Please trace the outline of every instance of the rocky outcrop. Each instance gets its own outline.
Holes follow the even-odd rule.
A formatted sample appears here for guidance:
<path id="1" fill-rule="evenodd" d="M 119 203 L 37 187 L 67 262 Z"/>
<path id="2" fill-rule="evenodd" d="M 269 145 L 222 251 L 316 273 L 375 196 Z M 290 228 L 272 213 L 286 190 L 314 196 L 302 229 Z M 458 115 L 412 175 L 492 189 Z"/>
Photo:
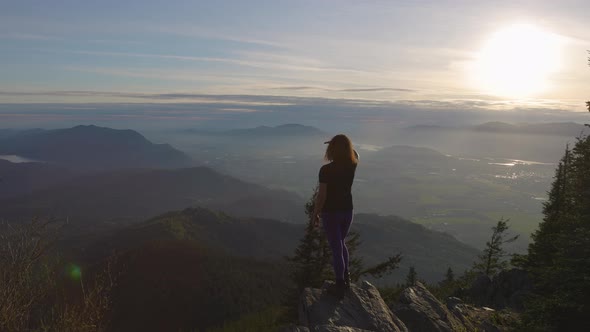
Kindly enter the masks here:
<path id="1" fill-rule="evenodd" d="M 423 284 L 417 282 L 415 286 L 406 288 L 401 294 L 398 303 L 393 307 L 394 312 L 405 324 L 410 331 L 431 332 L 442 332 L 463 331 L 470 330 L 456 317 L 435 297 L 429 292 Z"/>
<path id="2" fill-rule="evenodd" d="M 527 274 L 524 270 L 516 269 L 502 271 L 492 279 L 485 275 L 480 275 L 473 283 L 471 287 L 466 294 L 473 303 L 480 306 L 487 306 L 496 309 L 500 309 L 509 308 L 518 311 L 523 309 L 523 303 L 525 296 L 531 291 L 532 284 Z"/>
<path id="3" fill-rule="evenodd" d="M 364 281 L 358 285 L 351 285 L 351 290 L 346 292 L 344 298 L 340 300 L 328 294 L 325 289 L 331 284 L 327 281 L 322 289 L 305 288 L 301 296 L 299 310 L 299 326 L 285 331 L 305 331 L 306 327 L 309 331 L 324 332 L 366 332 L 370 331 L 387 332 L 409 332 L 404 323 L 393 314 L 381 297 L 377 289 L 368 282 Z"/>
<path id="4" fill-rule="evenodd" d="M 418 282 L 415 286 L 406 288 L 401 294 L 398 303 L 394 305 L 393 310 L 396 315 L 402 320 L 410 332 L 453 332 L 466 331 L 499 332 L 510 331 L 510 325 L 515 320 L 515 316 L 512 312 L 499 311 L 486 307 L 478 307 L 464 303 L 461 299 L 454 297 L 448 298 L 445 306 L 426 289 L 424 285 Z"/>
<path id="5" fill-rule="evenodd" d="M 299 312 L 299 326 L 284 328 L 281 332 L 369 332 L 374 331 L 385 332 L 389 331 L 412 332 L 461 332 L 470 331 L 493 332 L 504 332 L 511 331 L 509 326 L 516 320 L 516 314 L 510 311 L 499 311 L 486 307 L 479 307 L 464 303 L 460 298 L 452 297 L 447 299 L 446 305 L 442 303 L 422 284 L 418 282 L 413 286 L 406 288 L 401 294 L 398 301 L 390 309 L 382 299 L 377 289 L 366 281 L 356 285 L 352 285 L 351 290 L 346 293 L 343 299 L 339 299 L 327 293 L 326 288 L 332 283 L 327 281 L 322 289 L 307 288 L 303 292 L 300 299 Z"/>
<path id="6" fill-rule="evenodd" d="M 515 313 L 508 311 L 499 311 L 486 307 L 475 307 L 475 306 L 463 303 L 461 299 L 454 297 L 447 298 L 447 308 L 455 317 L 459 319 L 466 328 L 466 331 L 499 332 L 505 332 L 512 331 L 511 327 L 517 319 Z"/>

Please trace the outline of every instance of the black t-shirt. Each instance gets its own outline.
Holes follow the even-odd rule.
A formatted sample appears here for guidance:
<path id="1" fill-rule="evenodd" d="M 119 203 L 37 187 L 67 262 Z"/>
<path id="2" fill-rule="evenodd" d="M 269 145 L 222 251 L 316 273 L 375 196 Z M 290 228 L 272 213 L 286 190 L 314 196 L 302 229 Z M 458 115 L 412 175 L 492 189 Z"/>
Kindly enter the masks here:
<path id="1" fill-rule="evenodd" d="M 327 193 L 326 200 L 323 207 L 322 212 L 349 211 L 353 209 L 351 190 L 355 174 L 357 164 L 341 163 L 332 162 L 321 167 L 319 174 L 319 182 L 327 184 Z"/>

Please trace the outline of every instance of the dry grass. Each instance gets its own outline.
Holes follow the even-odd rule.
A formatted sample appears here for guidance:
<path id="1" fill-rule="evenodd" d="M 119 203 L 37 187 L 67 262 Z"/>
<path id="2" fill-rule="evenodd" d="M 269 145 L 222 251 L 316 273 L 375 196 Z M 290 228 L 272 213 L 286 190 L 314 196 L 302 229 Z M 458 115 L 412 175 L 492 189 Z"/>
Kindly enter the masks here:
<path id="1" fill-rule="evenodd" d="M 47 253 L 55 242 L 62 226 L 54 221 L 42 221 L 36 220 L 29 224 L 14 226 L 5 224 L 0 226 L 0 331 L 103 331 L 108 323 L 106 318 L 110 307 L 110 293 L 115 284 L 112 271 L 113 261 L 109 261 L 104 270 L 92 276 L 91 281 L 85 281 L 82 275 L 78 275 L 79 286 L 74 296 L 67 296 L 72 290 L 66 291 L 64 284 L 60 279 L 60 264 Z"/>

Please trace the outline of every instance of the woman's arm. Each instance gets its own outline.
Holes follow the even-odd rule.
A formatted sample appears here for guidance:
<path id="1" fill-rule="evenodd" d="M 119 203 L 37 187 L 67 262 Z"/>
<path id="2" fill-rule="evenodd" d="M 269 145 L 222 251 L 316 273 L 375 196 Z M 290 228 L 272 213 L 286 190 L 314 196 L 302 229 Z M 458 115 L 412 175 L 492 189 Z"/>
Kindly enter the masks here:
<path id="1" fill-rule="evenodd" d="M 320 183 L 314 204 L 313 221 L 315 226 L 319 226 L 319 216 L 322 211 L 326 199 L 327 189 L 327 184 L 325 183 Z"/>

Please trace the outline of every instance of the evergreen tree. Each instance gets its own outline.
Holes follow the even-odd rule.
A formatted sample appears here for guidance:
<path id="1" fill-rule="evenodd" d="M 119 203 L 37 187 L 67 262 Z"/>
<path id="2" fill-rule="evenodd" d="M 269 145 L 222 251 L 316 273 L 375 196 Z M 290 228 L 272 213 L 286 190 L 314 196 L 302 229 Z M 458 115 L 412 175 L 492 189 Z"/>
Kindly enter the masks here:
<path id="1" fill-rule="evenodd" d="M 504 244 L 515 241 L 519 236 L 517 235 L 506 239 L 506 233 L 508 230 L 508 220 L 501 218 L 496 225 L 497 226 L 492 227 L 493 232 L 490 241 L 486 242 L 486 247 L 481 255 L 478 256 L 479 261 L 475 263 L 473 270 L 491 277 L 508 266 L 508 261 L 503 259 L 507 255 L 503 247 Z"/>
<path id="2" fill-rule="evenodd" d="M 427 286 L 433 295 L 434 295 L 442 301 L 445 301 L 448 297 L 453 296 L 456 292 L 460 285 L 460 281 L 456 279 L 454 272 L 451 267 L 448 267 L 443 280 L 442 280 L 437 284 L 432 284 Z"/>
<path id="3" fill-rule="evenodd" d="M 566 331 L 578 329 L 585 324 L 590 316 L 590 299 L 585 295 L 590 293 L 590 137 L 579 137 L 572 151 L 567 149 L 557 168 L 555 178 L 543 209 L 544 217 L 533 237 L 523 264 L 533 280 L 533 293 L 522 316 L 523 322 L 522 330 L 535 331 Z"/>
<path id="4" fill-rule="evenodd" d="M 401 254 L 397 254 L 388 258 L 387 260 L 372 267 L 362 270 L 359 276 L 369 275 L 375 278 L 380 278 L 390 273 L 399 266 L 402 258 Z M 362 268 L 362 261 L 361 266 Z"/>
<path id="5" fill-rule="evenodd" d="M 588 110 L 590 113 L 590 101 L 587 101 L 586 104 Z M 588 59 L 588 65 L 590 65 L 590 56 Z M 590 126 L 590 125 L 586 124 L 586 126 Z M 587 52 L 590 53 L 590 51 Z"/>
<path id="6" fill-rule="evenodd" d="M 572 207 L 571 184 L 573 178 L 567 175 L 571 169 L 571 151 L 567 145 L 565 152 L 557 167 L 555 174 L 554 181 L 548 194 L 548 199 L 543 205 L 543 222 L 539 224 L 539 229 L 532 234 L 532 238 L 533 242 L 529 245 L 529 253 L 526 259 L 529 267 L 540 266 L 545 266 L 553 260 L 557 250 L 558 244 L 554 236 L 565 224 L 567 220 L 571 220 L 573 210 Z"/>
<path id="7" fill-rule="evenodd" d="M 313 221 L 313 215 L 315 200 L 318 192 L 316 187 L 312 196 L 305 206 L 307 221 L 304 235 L 295 251 L 294 255 L 286 258 L 293 266 L 292 278 L 295 285 L 296 296 L 298 296 L 302 289 L 306 287 L 321 287 L 324 280 L 331 279 L 333 274 L 330 263 L 332 259 L 331 250 L 325 236 L 322 232 L 320 228 L 314 226 Z"/>
<path id="8" fill-rule="evenodd" d="M 454 282 L 455 280 L 455 278 L 453 270 L 449 267 L 445 275 L 445 280 L 444 278 L 443 282 L 450 283 Z"/>
<path id="9" fill-rule="evenodd" d="M 417 273 L 414 267 L 415 266 L 410 266 L 408 274 L 406 277 L 406 286 L 412 286 L 416 284 L 417 278 Z"/>

